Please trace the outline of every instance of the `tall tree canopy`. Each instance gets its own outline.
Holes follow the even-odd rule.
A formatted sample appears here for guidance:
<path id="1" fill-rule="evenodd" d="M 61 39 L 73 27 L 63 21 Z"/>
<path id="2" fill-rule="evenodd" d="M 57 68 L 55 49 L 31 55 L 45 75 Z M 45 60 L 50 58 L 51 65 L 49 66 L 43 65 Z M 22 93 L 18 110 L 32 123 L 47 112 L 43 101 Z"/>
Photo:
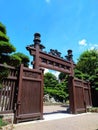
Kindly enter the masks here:
<path id="1" fill-rule="evenodd" d="M 92 100 L 93 106 L 98 106 L 98 99 L 97 101 L 98 97 L 98 91 L 97 93 L 98 89 L 98 50 L 94 49 L 95 50 L 88 50 L 84 52 L 81 54 L 77 63 L 76 69 L 79 71 L 76 72 L 76 76 L 79 77 L 79 73 L 80 73 L 80 77 L 82 77 L 82 79 L 89 80 L 90 82 L 91 88 Z"/>
<path id="2" fill-rule="evenodd" d="M 88 50 L 84 52 L 80 55 L 79 60 L 78 60 L 76 68 L 82 72 L 82 73 L 87 74 L 90 76 L 94 75 L 95 73 L 96 75 L 96 70 L 98 67 L 98 50 L 94 50 L 96 49 L 92 50 Z"/>
<path id="3" fill-rule="evenodd" d="M 16 51 L 16 48 L 11 44 L 7 35 L 6 34 L 6 30 L 5 26 L 1 23 L 0 24 L 0 62 L 4 62 L 5 57 L 9 55 L 7 54 L 9 54 Z"/>
<path id="4" fill-rule="evenodd" d="M 91 83 L 91 86 L 95 88 L 96 90 L 98 87 L 98 81 L 94 80 L 97 79 L 98 79 L 97 76 L 98 78 L 97 74 L 98 76 L 98 50 L 94 50 L 96 49 L 92 50 L 86 51 L 81 54 L 79 59 L 77 63 L 76 69 L 83 73 L 84 75 L 84 79 L 88 79 Z"/>
<path id="5" fill-rule="evenodd" d="M 21 53 L 15 53 L 16 49 L 10 42 L 9 37 L 8 38 L 6 28 L 0 21 L 0 63 L 6 63 L 6 64 L 14 66 L 18 66 L 22 63 L 25 65 L 23 66 L 28 66 L 29 60 L 29 56 L 28 58 L 25 54 Z"/>

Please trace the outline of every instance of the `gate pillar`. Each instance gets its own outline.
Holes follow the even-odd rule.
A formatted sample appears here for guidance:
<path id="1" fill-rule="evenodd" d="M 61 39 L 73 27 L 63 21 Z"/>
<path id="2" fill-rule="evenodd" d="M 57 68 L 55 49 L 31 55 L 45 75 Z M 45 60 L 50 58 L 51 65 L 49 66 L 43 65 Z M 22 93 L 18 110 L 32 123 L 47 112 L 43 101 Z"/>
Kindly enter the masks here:
<path id="1" fill-rule="evenodd" d="M 68 55 L 66 56 L 67 60 L 71 62 L 71 72 L 68 79 L 68 83 L 69 95 L 70 111 L 70 113 L 75 114 L 76 112 L 76 105 L 75 94 L 74 81 L 74 68 L 75 66 L 73 60 L 72 50 L 68 50 L 67 53 L 68 51 Z"/>
<path id="2" fill-rule="evenodd" d="M 70 113 L 75 114 L 76 112 L 76 105 L 75 94 L 74 81 L 74 77 L 73 76 L 69 76 L 68 81 L 69 95 L 70 109 Z"/>
<path id="3" fill-rule="evenodd" d="M 34 58 L 35 66 L 34 64 L 34 69 L 39 69 L 39 54 L 40 46 L 39 46 L 41 41 L 40 38 L 40 34 L 38 33 L 37 32 L 34 36 L 34 46 L 36 49 L 36 53 Z"/>
<path id="4" fill-rule="evenodd" d="M 36 51 L 35 53 L 34 60 L 32 61 L 36 62 L 34 64 L 34 69 L 38 69 L 39 70 L 40 69 L 39 66 L 40 61 L 39 63 L 40 60 L 39 55 L 40 49 L 41 51 L 44 47 L 41 43 L 40 45 L 41 41 L 40 39 L 41 35 L 39 33 L 35 33 L 34 36 L 34 41 L 33 39 L 34 43 L 34 47 Z"/>

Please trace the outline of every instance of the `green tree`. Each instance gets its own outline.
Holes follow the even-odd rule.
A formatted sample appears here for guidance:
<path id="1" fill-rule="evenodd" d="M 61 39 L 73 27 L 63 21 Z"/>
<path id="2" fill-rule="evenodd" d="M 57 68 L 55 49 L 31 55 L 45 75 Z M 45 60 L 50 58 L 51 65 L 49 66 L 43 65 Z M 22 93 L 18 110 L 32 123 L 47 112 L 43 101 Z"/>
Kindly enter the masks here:
<path id="1" fill-rule="evenodd" d="M 76 69 L 82 73 L 83 75 L 84 73 L 84 79 L 90 80 L 90 81 L 94 80 L 94 78 L 96 75 L 96 71 L 98 67 L 98 50 L 94 50 L 96 49 L 92 50 L 88 50 L 84 52 L 81 54 L 77 63 Z"/>
<path id="2" fill-rule="evenodd" d="M 56 77 L 56 76 L 51 73 L 47 72 L 49 73 L 45 73 L 44 78 L 44 94 L 49 94 L 50 97 L 54 97 L 55 99 L 55 95 L 57 91 L 56 92 L 55 88 L 58 83 L 58 81 Z"/>
<path id="3" fill-rule="evenodd" d="M 21 64 L 24 64 L 24 66 L 28 67 L 29 63 L 29 57 L 24 54 L 19 52 L 18 53 L 14 53 L 16 52 L 16 48 L 11 44 L 8 36 L 7 35 L 6 28 L 0 21 L 0 63 L 3 63 L 1 64 L 5 63 L 9 65 L 17 67 L 18 66 Z"/>
<path id="4" fill-rule="evenodd" d="M 98 91 L 97 93 L 98 89 L 98 50 L 94 49 L 95 50 L 88 50 L 84 52 L 81 54 L 77 63 L 76 69 L 80 71 L 81 74 L 80 75 L 82 74 L 82 78 L 86 80 L 90 81 L 91 88 L 92 100 L 93 106 L 98 106 L 98 101 L 97 99 L 98 95 L 97 97 L 98 93 L 97 95 Z"/>
<path id="5" fill-rule="evenodd" d="M 45 94 L 49 94 L 50 96 L 51 98 L 51 96 L 55 98 L 55 100 L 62 102 L 64 101 L 62 100 L 67 100 L 68 98 L 68 91 L 67 82 L 67 78 L 63 81 L 59 83 L 56 77 L 56 76 L 51 73 L 46 73 L 44 76 L 44 92 Z"/>
<path id="6" fill-rule="evenodd" d="M 95 71 L 98 67 L 98 50 L 94 50 L 96 49 L 92 50 L 88 50 L 84 52 L 81 54 L 77 63 L 76 69 L 77 69 L 83 73 L 89 75 L 90 76 L 95 75 Z"/>
<path id="7" fill-rule="evenodd" d="M 61 80 L 61 81 L 65 79 L 66 78 L 66 74 L 62 72 L 59 74 L 59 80 Z"/>
<path id="8" fill-rule="evenodd" d="M 13 56 L 17 56 L 21 59 L 21 63 L 24 64 L 25 67 L 28 67 L 29 65 L 29 63 L 30 61 L 28 56 L 22 53 L 18 52 L 16 53 L 14 53 Z"/>
<path id="9" fill-rule="evenodd" d="M 52 89 L 58 84 L 58 80 L 57 80 L 56 76 L 51 73 L 47 72 L 49 73 L 45 73 L 44 78 L 44 87 L 47 88 L 52 88 Z"/>
<path id="10" fill-rule="evenodd" d="M 83 72 L 75 68 L 74 73 L 74 74 L 76 78 L 85 80 L 89 80 L 89 75 L 87 74 L 81 73 Z"/>
<path id="11" fill-rule="evenodd" d="M 11 65 L 14 61 L 16 64 L 16 66 L 18 61 L 18 65 L 21 61 L 22 60 L 18 57 L 15 57 L 11 56 L 11 52 L 12 53 L 16 51 L 16 48 L 11 44 L 8 35 L 7 37 L 6 28 L 0 21 L 0 63 L 5 63 L 9 65 L 10 65 L 11 62 Z"/>
<path id="12" fill-rule="evenodd" d="M 61 82 L 56 85 L 55 90 L 57 91 L 55 96 L 56 96 L 57 99 L 62 102 L 68 100 L 69 96 L 68 87 L 68 77 L 66 75 L 66 78 Z"/>

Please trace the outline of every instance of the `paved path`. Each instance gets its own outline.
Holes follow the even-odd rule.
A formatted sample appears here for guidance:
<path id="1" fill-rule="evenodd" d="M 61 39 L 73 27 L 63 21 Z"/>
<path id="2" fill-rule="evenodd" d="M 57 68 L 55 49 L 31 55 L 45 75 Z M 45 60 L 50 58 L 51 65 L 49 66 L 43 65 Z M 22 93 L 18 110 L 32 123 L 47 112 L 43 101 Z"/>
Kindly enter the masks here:
<path id="1" fill-rule="evenodd" d="M 45 106 L 44 109 L 44 120 L 31 121 L 31 122 L 20 123 L 15 125 L 14 126 L 13 130 L 98 130 L 98 113 L 87 113 L 75 115 L 70 114 L 66 113 L 66 109 L 65 107 L 57 106 Z M 9 129 L 7 130 L 11 130 L 13 129 Z"/>
<path id="2" fill-rule="evenodd" d="M 14 125 L 14 130 L 98 130 L 98 113 L 96 114 L 97 113 L 90 114 L 92 113 L 86 113 L 88 114 L 83 114 L 75 116 L 59 119 L 47 121 L 40 121 L 34 122 L 30 122 L 26 124 L 26 123 L 16 125 L 15 127 Z"/>

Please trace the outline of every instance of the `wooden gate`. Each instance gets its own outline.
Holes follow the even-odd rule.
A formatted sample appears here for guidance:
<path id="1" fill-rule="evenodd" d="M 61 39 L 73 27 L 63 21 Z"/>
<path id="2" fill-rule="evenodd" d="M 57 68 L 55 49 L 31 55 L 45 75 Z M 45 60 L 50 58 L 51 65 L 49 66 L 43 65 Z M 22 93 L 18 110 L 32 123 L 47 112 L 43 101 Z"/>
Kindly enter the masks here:
<path id="1" fill-rule="evenodd" d="M 15 115 L 15 121 L 16 123 L 19 122 L 28 120 L 41 119 L 43 118 L 43 74 L 42 70 L 28 69 L 30 68 L 23 67 L 23 66 L 22 64 L 20 68 L 19 85 L 18 96 L 17 103 L 17 107 Z"/>
<path id="2" fill-rule="evenodd" d="M 71 77 L 69 77 L 69 90 L 70 104 L 70 112 L 74 114 L 74 113 L 78 113 L 87 112 L 87 108 L 91 107 L 92 105 L 91 95 L 91 91 L 89 82 L 86 82 L 86 81 Z"/>
<path id="3" fill-rule="evenodd" d="M 82 112 L 86 112 L 88 106 L 91 106 L 91 97 L 90 86 L 87 82 L 79 80 L 80 79 L 74 79 L 74 71 L 75 65 L 72 58 L 73 57 L 72 52 L 72 50 L 68 50 L 68 55 L 64 57 L 65 58 L 61 57 L 61 53 L 56 50 L 50 49 L 50 52 L 46 52 L 42 50 L 45 48 L 41 43 L 40 45 L 41 40 L 40 39 L 40 35 L 39 33 L 35 33 L 34 36 L 34 44 L 30 45 L 26 47 L 30 54 L 31 56 L 32 54 L 33 58 L 32 64 L 34 69 L 38 70 L 42 67 L 50 69 L 59 71 L 69 75 L 69 87 L 70 103 L 70 112 L 74 114 L 75 113 Z"/>
<path id="4" fill-rule="evenodd" d="M 3 87 L 1 92 L 0 93 L 0 113 L 3 112 L 14 112 L 15 114 L 15 121 L 16 123 L 29 120 L 39 119 L 43 119 L 43 72 L 42 67 L 63 72 L 69 75 L 69 85 L 70 105 L 70 112 L 73 113 L 86 112 L 88 106 L 91 106 L 91 98 L 90 87 L 88 83 L 84 81 L 77 79 L 74 78 L 74 69 L 75 65 L 72 59 L 72 51 L 68 49 L 68 53 L 66 57 L 65 55 L 65 58 L 61 57 L 61 53 L 56 50 L 50 49 L 50 50 L 49 54 L 43 51 L 44 47 L 40 42 L 41 42 L 40 38 L 40 34 L 36 33 L 34 39 L 34 44 L 32 45 L 27 46 L 26 49 L 31 53 L 29 54 L 33 56 L 32 66 L 33 65 L 32 69 L 27 68 L 22 65 L 18 69 L 13 67 L 10 67 L 11 70 L 9 75 L 3 83 Z"/>

